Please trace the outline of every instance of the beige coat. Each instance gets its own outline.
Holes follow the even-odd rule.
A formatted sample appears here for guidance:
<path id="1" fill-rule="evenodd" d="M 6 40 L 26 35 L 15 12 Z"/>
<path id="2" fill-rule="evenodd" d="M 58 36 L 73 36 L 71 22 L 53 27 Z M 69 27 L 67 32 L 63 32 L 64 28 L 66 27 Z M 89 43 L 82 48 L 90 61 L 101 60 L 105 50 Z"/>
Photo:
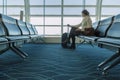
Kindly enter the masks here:
<path id="1" fill-rule="evenodd" d="M 84 17 L 81 23 L 77 25 L 74 26 L 77 27 L 81 27 L 81 30 L 84 31 L 86 27 L 87 28 L 91 28 L 92 26 L 92 21 L 90 17 L 91 16 L 88 16 Z"/>

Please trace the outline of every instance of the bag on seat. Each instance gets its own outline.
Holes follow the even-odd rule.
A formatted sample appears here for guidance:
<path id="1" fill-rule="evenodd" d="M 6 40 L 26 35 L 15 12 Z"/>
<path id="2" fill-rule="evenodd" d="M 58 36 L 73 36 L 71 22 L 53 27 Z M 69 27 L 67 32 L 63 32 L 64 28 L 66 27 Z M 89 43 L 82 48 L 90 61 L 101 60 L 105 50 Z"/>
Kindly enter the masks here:
<path id="1" fill-rule="evenodd" d="M 93 28 L 85 28 L 85 30 L 83 34 L 86 36 L 94 36 L 95 34 L 95 32 Z"/>

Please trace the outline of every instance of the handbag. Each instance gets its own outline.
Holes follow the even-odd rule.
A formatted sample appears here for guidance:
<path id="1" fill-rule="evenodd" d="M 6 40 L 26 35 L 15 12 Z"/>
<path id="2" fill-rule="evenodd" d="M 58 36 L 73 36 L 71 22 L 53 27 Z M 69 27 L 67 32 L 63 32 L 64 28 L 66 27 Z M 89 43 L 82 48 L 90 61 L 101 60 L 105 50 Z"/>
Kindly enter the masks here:
<path id="1" fill-rule="evenodd" d="M 95 32 L 93 28 L 85 28 L 84 35 L 87 36 L 94 36 L 95 34 Z"/>

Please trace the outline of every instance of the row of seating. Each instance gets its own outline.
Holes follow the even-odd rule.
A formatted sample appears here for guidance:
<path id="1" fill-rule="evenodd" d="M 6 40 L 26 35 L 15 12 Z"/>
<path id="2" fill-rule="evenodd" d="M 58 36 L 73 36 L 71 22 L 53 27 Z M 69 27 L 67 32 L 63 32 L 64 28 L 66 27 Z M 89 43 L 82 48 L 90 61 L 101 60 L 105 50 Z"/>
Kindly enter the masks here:
<path id="1" fill-rule="evenodd" d="M 36 30 L 35 26 L 31 25 L 33 24 L 28 23 L 18 20 L 15 19 L 11 17 L 1 14 L 0 15 L 0 53 L 3 53 L 9 49 L 10 49 L 16 53 L 18 55 L 23 58 L 25 58 L 29 55 L 28 54 L 20 50 L 19 48 L 22 44 L 34 41 L 39 39 L 40 37 L 38 34 L 37 30 Z"/>
<path id="2" fill-rule="evenodd" d="M 115 66 L 120 63 L 120 14 L 100 21 L 93 23 L 93 27 L 95 31 L 95 36 L 78 36 L 88 42 L 97 44 L 99 47 L 103 48 L 107 48 L 107 49 L 115 51 L 116 53 L 109 58 L 104 61 L 98 65 L 99 70 L 101 68 L 110 62 L 113 61 L 112 63 L 103 69 L 103 73 L 107 73 L 105 72 L 107 71 Z"/>

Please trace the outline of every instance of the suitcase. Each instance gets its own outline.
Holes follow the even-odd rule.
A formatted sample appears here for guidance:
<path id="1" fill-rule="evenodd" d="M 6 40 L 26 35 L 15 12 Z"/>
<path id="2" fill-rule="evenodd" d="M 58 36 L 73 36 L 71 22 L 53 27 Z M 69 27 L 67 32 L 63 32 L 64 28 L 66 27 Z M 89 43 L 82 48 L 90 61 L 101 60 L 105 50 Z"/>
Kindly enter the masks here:
<path id="1" fill-rule="evenodd" d="M 68 48 L 70 44 L 70 41 L 68 40 L 69 38 L 69 28 L 68 26 L 67 32 L 62 34 L 61 41 L 61 46 L 64 48 Z"/>
<path id="2" fill-rule="evenodd" d="M 63 33 L 62 35 L 61 46 L 64 48 L 68 48 L 69 43 L 68 40 L 68 35 L 70 34 L 66 33 Z"/>

